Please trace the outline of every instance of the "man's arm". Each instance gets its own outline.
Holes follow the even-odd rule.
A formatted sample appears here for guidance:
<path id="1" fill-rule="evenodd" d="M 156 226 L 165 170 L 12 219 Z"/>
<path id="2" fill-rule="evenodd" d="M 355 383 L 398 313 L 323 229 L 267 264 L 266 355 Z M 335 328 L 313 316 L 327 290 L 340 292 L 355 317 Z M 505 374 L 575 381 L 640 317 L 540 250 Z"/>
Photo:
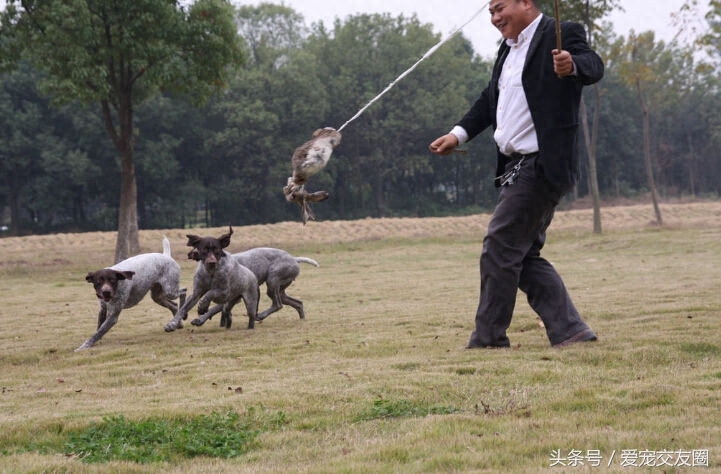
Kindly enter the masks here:
<path id="1" fill-rule="evenodd" d="M 580 24 L 573 22 L 562 22 L 562 43 L 564 51 L 568 51 L 575 66 L 575 75 L 571 76 L 584 85 L 590 85 L 600 81 L 604 74 L 604 65 L 602 60 L 595 51 L 590 48 L 586 40 L 586 34 L 584 29 Z"/>

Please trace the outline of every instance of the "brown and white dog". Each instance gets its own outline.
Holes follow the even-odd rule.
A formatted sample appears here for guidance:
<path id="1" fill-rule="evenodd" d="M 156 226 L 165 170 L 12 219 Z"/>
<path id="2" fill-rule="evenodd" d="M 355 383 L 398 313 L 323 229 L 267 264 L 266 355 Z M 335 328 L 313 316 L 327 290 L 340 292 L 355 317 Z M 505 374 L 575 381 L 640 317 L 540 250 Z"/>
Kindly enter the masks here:
<path id="1" fill-rule="evenodd" d="M 271 301 L 271 307 L 258 314 L 256 320 L 261 321 L 271 314 L 282 309 L 284 304 L 291 306 L 298 312 L 300 319 L 305 319 L 303 303 L 300 299 L 291 296 L 286 293 L 286 289 L 293 283 L 300 273 L 300 263 L 306 263 L 319 267 L 319 263 L 314 260 L 306 257 L 296 257 L 283 250 L 275 248 L 259 247 L 231 255 L 239 263 L 253 272 L 259 285 L 266 284 L 266 292 Z M 209 309 L 208 319 L 222 310 L 222 305 L 217 305 Z M 188 253 L 188 259 L 199 261 L 198 252 L 195 248 Z M 221 316 L 221 327 L 226 326 Z"/>
<path id="2" fill-rule="evenodd" d="M 92 347 L 117 323 L 121 310 L 137 305 L 149 291 L 154 302 L 170 310 L 175 315 L 179 306 L 172 300 L 179 299 L 181 307 L 185 300 L 186 289 L 179 287 L 181 269 L 177 262 L 171 257 L 170 244 L 167 238 L 163 238 L 163 253 L 150 253 L 138 255 L 127 259 L 111 267 L 88 273 L 85 279 L 94 286 L 100 307 L 98 317 L 97 332 L 75 351 Z"/>
<path id="3" fill-rule="evenodd" d="M 197 252 L 199 263 L 194 276 L 194 285 L 193 292 L 175 314 L 173 319 L 165 325 L 165 331 L 170 332 L 182 327 L 181 320 L 187 318 L 188 311 L 197 303 L 199 317 L 190 322 L 194 325 L 201 326 L 211 315 L 208 311 L 211 302 L 223 304 L 221 321 L 228 330 L 232 323 L 231 309 L 242 299 L 244 301 L 249 319 L 248 328 L 253 330 L 257 313 L 259 294 L 257 279 L 251 271 L 237 262 L 225 249 L 230 243 L 230 238 L 233 232 L 231 227 L 229 233 L 218 238 L 193 235 L 188 235 L 188 246 L 192 246 Z"/>

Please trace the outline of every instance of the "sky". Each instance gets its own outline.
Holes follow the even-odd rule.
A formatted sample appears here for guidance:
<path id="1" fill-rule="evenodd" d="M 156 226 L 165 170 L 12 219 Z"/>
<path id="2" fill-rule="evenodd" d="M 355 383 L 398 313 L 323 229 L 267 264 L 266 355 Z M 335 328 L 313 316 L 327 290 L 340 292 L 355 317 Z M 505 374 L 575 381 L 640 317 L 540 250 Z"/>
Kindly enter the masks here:
<path id="1" fill-rule="evenodd" d="M 487 58 L 495 56 L 500 33 L 491 25 L 486 0 L 307 0 L 278 0 L 271 3 L 281 3 L 292 8 L 303 15 L 308 25 L 317 21 L 321 21 L 328 26 L 332 25 L 336 16 L 342 20 L 348 16 L 360 13 L 389 13 L 395 17 L 399 15 L 410 16 L 415 12 L 421 22 L 433 24 L 435 31 L 444 37 L 462 25 L 481 9 L 481 14 L 463 28 L 462 32 L 473 44 L 476 52 Z M 671 13 L 680 9 L 685 0 L 620 0 L 626 12 L 609 15 L 608 20 L 612 22 L 616 34 L 626 36 L 632 28 L 637 33 L 652 30 L 656 33 L 656 39 L 668 42 L 675 36 L 677 29 L 672 24 Z M 238 2 L 247 5 L 256 5 L 262 2 L 259 0 Z"/>

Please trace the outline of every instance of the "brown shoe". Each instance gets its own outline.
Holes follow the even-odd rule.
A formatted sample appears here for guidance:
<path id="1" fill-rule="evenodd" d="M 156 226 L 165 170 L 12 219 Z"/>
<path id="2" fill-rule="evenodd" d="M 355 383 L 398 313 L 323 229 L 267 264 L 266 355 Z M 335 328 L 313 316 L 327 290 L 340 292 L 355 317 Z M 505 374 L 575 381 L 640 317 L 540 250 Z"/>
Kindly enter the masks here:
<path id="1" fill-rule="evenodd" d="M 596 341 L 597 337 L 591 329 L 587 328 L 577 333 L 565 340 L 559 343 L 553 345 L 552 347 L 562 347 L 570 345 L 576 343 L 581 342 L 585 342 Z"/>

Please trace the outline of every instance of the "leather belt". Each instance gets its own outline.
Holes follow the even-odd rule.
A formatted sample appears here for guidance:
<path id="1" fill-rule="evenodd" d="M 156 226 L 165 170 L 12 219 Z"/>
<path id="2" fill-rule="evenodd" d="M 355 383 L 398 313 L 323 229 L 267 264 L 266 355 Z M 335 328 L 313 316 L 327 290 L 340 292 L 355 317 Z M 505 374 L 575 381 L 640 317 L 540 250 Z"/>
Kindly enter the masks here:
<path id="1" fill-rule="evenodd" d="M 523 154 L 515 152 L 511 154 L 509 158 L 513 161 L 522 159 L 526 159 L 535 157 L 539 155 L 539 152 L 534 152 L 526 154 Z"/>

